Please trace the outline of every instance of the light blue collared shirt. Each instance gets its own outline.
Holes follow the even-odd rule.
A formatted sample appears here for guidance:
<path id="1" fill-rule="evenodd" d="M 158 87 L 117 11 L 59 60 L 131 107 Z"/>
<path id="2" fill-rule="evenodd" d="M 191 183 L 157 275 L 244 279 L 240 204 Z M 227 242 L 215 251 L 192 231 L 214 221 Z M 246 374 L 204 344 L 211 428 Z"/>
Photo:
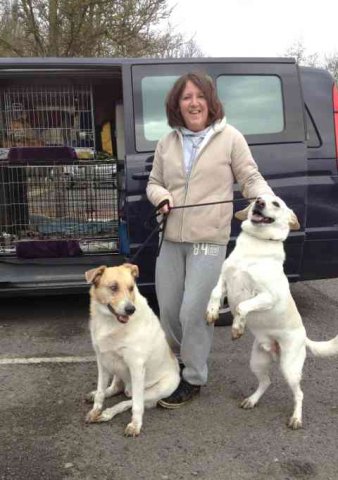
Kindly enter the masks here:
<path id="1" fill-rule="evenodd" d="M 204 139 L 211 127 L 212 126 L 208 126 L 208 127 L 201 131 L 197 132 L 190 131 L 189 129 L 182 127 L 180 128 L 183 138 L 183 148 L 184 158 L 185 172 L 187 176 L 189 176 L 196 157 L 197 152 Z"/>

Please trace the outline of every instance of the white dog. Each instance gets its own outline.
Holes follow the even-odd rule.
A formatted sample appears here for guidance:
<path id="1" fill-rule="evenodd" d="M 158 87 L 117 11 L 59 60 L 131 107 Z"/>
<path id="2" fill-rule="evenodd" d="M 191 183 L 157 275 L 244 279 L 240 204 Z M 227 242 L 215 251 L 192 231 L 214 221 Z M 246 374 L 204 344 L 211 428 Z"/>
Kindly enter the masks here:
<path id="1" fill-rule="evenodd" d="M 240 405 L 246 409 L 254 407 L 270 384 L 269 369 L 272 359 L 279 359 L 281 370 L 294 395 L 294 410 L 288 424 L 293 430 L 302 426 L 302 409 L 303 393 L 300 387 L 302 370 L 306 355 L 306 346 L 315 356 L 328 356 L 338 354 L 338 336 L 329 341 L 315 342 L 308 339 L 299 313 L 290 292 L 288 281 L 283 269 L 285 257 L 283 242 L 287 237 L 290 229 L 299 229 L 299 223 L 293 211 L 288 208 L 280 198 L 269 195 L 263 195 L 243 211 L 237 212 L 236 217 L 244 222 L 234 250 L 224 262 L 219 280 L 211 295 L 207 309 L 207 321 L 212 324 L 217 318 L 221 302 L 226 294 L 233 317 L 232 336 L 235 340 L 242 335 L 246 324 L 255 337 L 251 357 L 250 365 L 259 382 L 257 390 Z"/>
<path id="2" fill-rule="evenodd" d="M 98 369 L 98 380 L 97 391 L 91 392 L 87 398 L 94 401 L 93 409 L 88 413 L 86 420 L 89 423 L 108 421 L 120 413 L 132 407 L 132 419 L 125 429 L 126 436 L 138 436 L 141 430 L 144 408 L 154 407 L 160 399 L 168 397 L 177 387 L 180 379 L 178 362 L 169 347 L 158 319 L 149 306 L 146 300 L 139 292 L 134 279 L 138 276 L 138 266 L 130 264 L 125 264 L 118 267 L 101 266 L 86 272 L 86 280 L 93 285 L 90 290 L 90 329 L 93 345 L 96 353 Z M 104 399 L 122 392 L 133 399 L 120 402 L 111 408 L 102 410 Z M 112 378 L 112 384 L 108 386 Z"/>

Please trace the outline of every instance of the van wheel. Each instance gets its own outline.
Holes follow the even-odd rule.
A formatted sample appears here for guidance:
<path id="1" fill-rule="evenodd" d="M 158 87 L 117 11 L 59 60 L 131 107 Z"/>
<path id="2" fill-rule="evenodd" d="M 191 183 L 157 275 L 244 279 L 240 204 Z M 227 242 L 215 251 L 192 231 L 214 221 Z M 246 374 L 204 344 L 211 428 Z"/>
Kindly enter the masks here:
<path id="1" fill-rule="evenodd" d="M 223 306 L 220 310 L 219 313 L 219 317 L 215 324 L 215 326 L 228 326 L 232 325 L 233 318 L 229 307 L 227 303 L 225 302 Z"/>

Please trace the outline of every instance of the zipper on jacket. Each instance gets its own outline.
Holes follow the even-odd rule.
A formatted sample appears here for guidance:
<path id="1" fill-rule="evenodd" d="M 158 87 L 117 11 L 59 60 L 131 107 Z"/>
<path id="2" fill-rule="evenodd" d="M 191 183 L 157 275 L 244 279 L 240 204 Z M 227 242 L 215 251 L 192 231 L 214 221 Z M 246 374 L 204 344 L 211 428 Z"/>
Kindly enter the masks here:
<path id="1" fill-rule="evenodd" d="M 189 181 L 193 167 L 193 165 L 189 172 L 187 176 L 186 174 L 185 188 L 184 205 L 186 205 L 186 200 L 189 187 Z M 181 223 L 181 233 L 180 231 L 181 242 L 183 242 L 183 228 L 184 218 L 183 220 L 184 214 L 184 209 L 185 211 L 184 207 L 182 210 Z"/>
<path id="2" fill-rule="evenodd" d="M 192 173 L 196 165 L 199 158 L 206 147 L 215 136 L 215 135 L 219 133 L 220 132 L 214 130 L 203 146 L 197 154 L 195 159 L 194 160 L 188 175 L 186 175 L 185 188 L 185 193 L 183 205 L 186 205 L 186 201 L 189 188 L 189 181 Z M 178 133 L 181 143 L 183 155 L 183 160 L 182 164 L 183 172 L 185 173 L 184 151 L 183 150 L 183 137 L 180 131 L 179 130 L 175 131 Z M 180 210 L 182 211 L 181 216 L 181 220 L 180 237 L 182 243 L 183 241 L 183 231 L 184 217 L 184 207 Z"/>

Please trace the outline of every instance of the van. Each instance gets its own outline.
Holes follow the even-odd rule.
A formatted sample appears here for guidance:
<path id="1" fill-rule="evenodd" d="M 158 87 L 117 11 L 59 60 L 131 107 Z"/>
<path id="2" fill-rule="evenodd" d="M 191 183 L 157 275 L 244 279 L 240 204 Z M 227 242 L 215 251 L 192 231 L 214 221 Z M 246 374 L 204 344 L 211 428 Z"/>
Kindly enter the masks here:
<path id="1" fill-rule="evenodd" d="M 214 80 L 228 120 L 244 134 L 261 172 L 277 195 L 282 197 L 297 215 L 302 229 L 291 233 L 286 243 L 287 258 L 285 268 L 290 281 L 337 277 L 338 266 L 338 92 L 331 75 L 320 69 L 298 67 L 294 59 L 282 58 L 124 59 L 66 58 L 1 58 L 0 66 L 0 296 L 57 293 L 75 293 L 87 291 L 84 271 L 102 264 L 112 266 L 134 256 L 149 234 L 145 221 L 153 209 L 144 195 L 157 141 L 169 131 L 164 108 L 165 96 L 177 77 L 189 71 L 207 72 Z M 155 236 L 134 262 L 140 266 L 139 286 L 145 295 L 154 292 L 154 270 L 158 240 Z M 234 220 L 228 254 L 233 247 L 240 225 Z M 235 185 L 235 199 L 242 199 L 241 194 Z M 243 208 L 243 201 L 234 207 Z"/>

